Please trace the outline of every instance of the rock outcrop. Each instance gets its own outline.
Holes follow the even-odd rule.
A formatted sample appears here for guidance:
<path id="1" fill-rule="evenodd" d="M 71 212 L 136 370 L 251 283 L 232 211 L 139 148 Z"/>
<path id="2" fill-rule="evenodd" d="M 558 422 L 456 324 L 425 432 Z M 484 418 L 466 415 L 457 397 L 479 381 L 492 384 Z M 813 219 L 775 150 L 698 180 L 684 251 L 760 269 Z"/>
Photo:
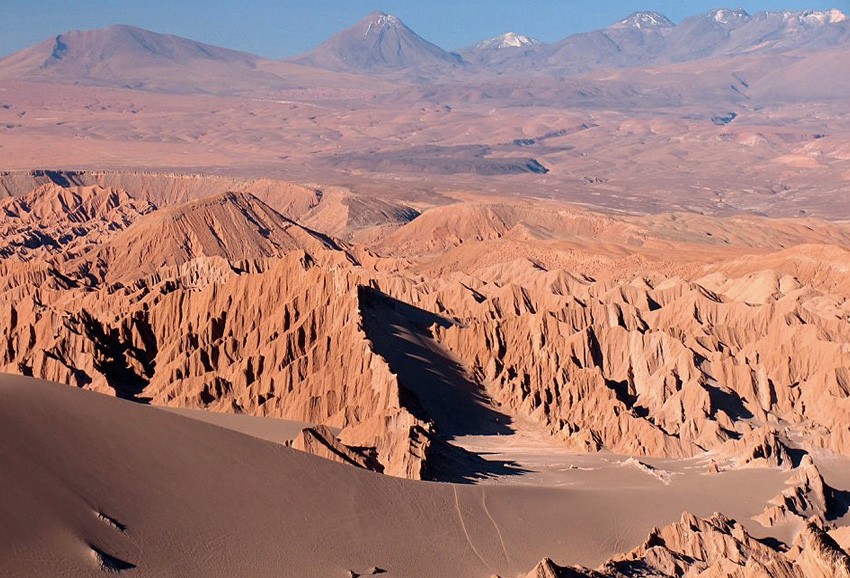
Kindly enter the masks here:
<path id="1" fill-rule="evenodd" d="M 850 578 L 850 556 L 819 526 L 815 523 L 807 523 L 799 535 L 793 547 L 789 553 L 789 557 L 793 558 L 797 567 L 801 569 L 802 575 L 808 578 Z"/>
<path id="2" fill-rule="evenodd" d="M 334 461 L 366 469 L 375 469 L 374 461 L 342 443 L 327 426 L 320 425 L 303 429 L 289 445 L 295 449 Z"/>
<path id="3" fill-rule="evenodd" d="M 767 427 L 761 427 L 747 432 L 739 439 L 731 440 L 727 442 L 717 450 L 717 455 L 731 460 L 734 468 L 751 467 L 767 467 L 790 471 L 795 465 L 792 455 L 793 451 L 775 428 Z"/>
<path id="4" fill-rule="evenodd" d="M 803 522 L 813 519 L 822 525 L 834 517 L 836 505 L 835 498 L 835 490 L 826 484 L 819 470 L 808 454 L 803 459 L 799 468 L 786 483 L 789 487 L 770 500 L 768 505 L 763 512 L 753 518 L 764 526 L 772 526 L 793 521 Z"/>
<path id="5" fill-rule="evenodd" d="M 811 578 L 842 577 L 850 575 L 850 557 L 817 525 L 809 523 L 801 531 L 793 548 L 786 553 L 752 538 L 740 524 L 718 513 L 704 520 L 685 513 L 680 522 L 652 531 L 644 544 L 627 553 L 610 560 L 595 570 L 579 567 L 560 567 L 547 558 L 528 574 L 527 578 L 622 578 L 638 576 L 661 578 L 696 577 L 705 578 Z"/>
<path id="6" fill-rule="evenodd" d="M 358 297 L 359 273 L 351 267 L 351 257 L 328 238 L 297 225 L 248 194 L 225 194 L 158 211 L 142 203 L 135 226 L 120 218 L 115 226 L 91 226 L 79 236 L 91 245 L 43 249 L 51 259 L 29 263 L 21 250 L 3 264 L 9 269 L 0 308 L 4 344 L 0 367 L 5 371 L 34 375 L 134 400 L 172 406 L 205 408 L 303 420 L 342 428 L 341 436 L 348 444 L 376 454 L 374 468 L 393 475 L 422 478 L 428 447 L 429 424 L 416 418 L 406 409 L 397 379 L 372 349 L 361 329 Z M 96 188 L 63 190 L 48 184 L 33 193 L 38 205 L 25 198 L 6 201 L 8 223 L 26 222 L 24 208 L 59 205 L 68 218 L 49 221 L 59 232 L 126 213 L 137 206 L 128 195 Z"/>

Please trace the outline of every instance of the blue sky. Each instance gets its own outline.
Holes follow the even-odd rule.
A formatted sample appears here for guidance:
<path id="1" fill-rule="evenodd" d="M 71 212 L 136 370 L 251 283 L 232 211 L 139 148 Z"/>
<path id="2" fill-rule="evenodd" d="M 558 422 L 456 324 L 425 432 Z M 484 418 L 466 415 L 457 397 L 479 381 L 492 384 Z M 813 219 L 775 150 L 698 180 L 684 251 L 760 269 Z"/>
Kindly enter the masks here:
<path id="1" fill-rule="evenodd" d="M 155 31 L 180 35 L 213 44 L 246 51 L 268 57 L 284 57 L 308 50 L 336 32 L 347 27 L 376 9 L 397 15 L 422 36 L 446 49 L 456 49 L 509 30 L 533 36 L 548 42 L 555 41 L 574 33 L 602 28 L 636 10 L 657 10 L 675 21 L 718 7 L 743 7 L 749 11 L 788 9 L 826 9 L 834 6 L 850 14 L 850 1 L 788 0 L 733 1 L 724 5 L 723 0 L 706 1 L 658 0 L 454 0 L 247 0 L 240 2 L 207 0 L 0 0 L 0 57 L 68 30 L 106 27 L 117 23 L 130 24 Z"/>

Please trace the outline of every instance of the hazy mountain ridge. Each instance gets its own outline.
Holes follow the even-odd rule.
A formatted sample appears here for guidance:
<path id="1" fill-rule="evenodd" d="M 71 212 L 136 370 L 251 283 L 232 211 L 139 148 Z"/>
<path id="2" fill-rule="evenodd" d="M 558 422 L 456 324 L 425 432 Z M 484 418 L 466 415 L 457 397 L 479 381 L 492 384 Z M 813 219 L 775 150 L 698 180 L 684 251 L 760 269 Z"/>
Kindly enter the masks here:
<path id="1" fill-rule="evenodd" d="M 850 37 L 850 24 L 844 14 L 837 10 L 822 12 L 809 11 L 761 12 L 752 15 L 742 10 L 715 9 L 705 14 L 690 17 L 677 24 L 657 12 L 637 12 L 605 29 L 573 35 L 552 44 L 535 47 L 531 58 L 504 59 L 497 64 L 500 73 L 527 67 L 541 74 L 567 75 L 608 68 L 625 68 L 637 66 L 673 64 L 720 56 L 724 57 L 788 52 L 796 50 L 814 50 L 846 45 Z"/>
<path id="2" fill-rule="evenodd" d="M 850 38 L 850 21 L 841 10 L 761 12 L 751 15 L 743 10 L 715 9 L 705 14 L 693 16 L 677 24 L 658 12 L 646 11 L 634 13 L 604 29 L 571 35 L 551 44 L 514 32 L 487 39 L 453 53 L 424 39 L 395 16 L 377 11 L 322 43 L 312 51 L 281 61 L 271 61 L 262 57 L 124 25 L 95 30 L 69 32 L 0 59 L 0 79 L 18 79 L 125 87 L 176 92 L 230 92 L 234 85 L 272 88 L 286 86 L 289 78 L 304 80 L 308 69 L 369 75 L 393 74 L 416 79 L 461 79 L 473 73 L 572 75 L 599 69 L 671 64 L 707 58 L 817 50 L 846 46 Z"/>
<path id="3" fill-rule="evenodd" d="M 268 60 L 255 55 L 203 43 L 173 35 L 158 33 L 128 25 L 114 25 L 101 29 L 67 32 L 0 59 L 0 81 L 29 81 L 142 90 L 167 93 L 188 94 L 197 93 L 223 95 L 277 92 L 305 84 L 333 84 L 340 80 L 323 71 L 305 69 L 288 63 Z"/>

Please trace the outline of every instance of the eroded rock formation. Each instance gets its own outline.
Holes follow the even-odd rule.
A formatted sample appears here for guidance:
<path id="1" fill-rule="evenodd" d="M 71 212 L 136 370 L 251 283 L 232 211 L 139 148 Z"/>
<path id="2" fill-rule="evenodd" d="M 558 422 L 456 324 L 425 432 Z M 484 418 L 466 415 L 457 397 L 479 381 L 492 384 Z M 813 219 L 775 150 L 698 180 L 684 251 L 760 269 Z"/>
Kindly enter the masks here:
<path id="1" fill-rule="evenodd" d="M 579 567 L 561 567 L 546 558 L 528 574 L 527 578 L 623 578 L 637 576 L 660 578 L 696 577 L 705 578 L 834 578 L 850 576 L 850 556 L 838 546 L 830 536 L 814 523 L 807 523 L 799 535 L 793 548 L 785 552 L 754 539 L 740 524 L 718 513 L 704 520 L 685 513 L 680 522 L 652 531 L 644 544 L 627 553 L 610 560 L 595 570 Z"/>
<path id="2" fill-rule="evenodd" d="M 685 457 L 712 451 L 718 470 L 751 465 L 789 469 L 802 451 L 821 448 L 850 455 L 850 286 L 841 272 L 850 267 L 850 234 L 840 225 L 778 227 L 770 221 L 655 219 L 643 223 L 559 206 L 556 211 L 523 204 L 471 205 L 456 213 L 446 208 L 418 218 L 393 205 L 362 202 L 351 192 L 323 196 L 310 189 L 254 182 L 198 200 L 203 184 L 136 176 L 141 194 L 110 187 L 116 176 L 82 173 L 49 180 L 2 202 L 6 257 L 0 265 L 0 368 L 150 403 L 295 419 L 338 428 L 338 442 L 373 456 L 386 474 L 423 478 L 435 441 L 469 433 L 499 433 L 511 413 L 536 421 L 568 447 L 585 451 L 607 450 L 636 456 Z M 671 241 L 691 227 L 713 232 L 671 256 Z M 459 425 L 435 391 L 461 397 L 469 411 Z M 294 221 L 294 216 L 363 241 L 348 244 Z M 332 204 L 346 205 L 345 222 L 332 220 Z M 782 247 L 808 239 L 829 245 Z"/>
<path id="3" fill-rule="evenodd" d="M 835 490 L 826 484 L 819 470 L 808 454 L 803 460 L 798 470 L 786 482 L 789 487 L 770 500 L 765 510 L 753 519 L 765 526 L 771 526 L 794 521 L 801 522 L 814 519 L 822 526 L 836 516 L 838 504 Z"/>

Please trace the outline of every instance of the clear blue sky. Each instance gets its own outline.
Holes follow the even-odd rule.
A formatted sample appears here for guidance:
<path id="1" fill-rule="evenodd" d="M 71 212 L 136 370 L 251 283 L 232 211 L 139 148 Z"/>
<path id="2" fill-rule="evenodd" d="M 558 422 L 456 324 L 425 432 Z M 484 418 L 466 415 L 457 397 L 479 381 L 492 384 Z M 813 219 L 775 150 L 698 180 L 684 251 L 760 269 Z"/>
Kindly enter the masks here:
<path id="1" fill-rule="evenodd" d="M 556 41 L 574 33 L 602 28 L 636 10 L 657 10 L 675 21 L 718 7 L 743 7 L 750 12 L 784 9 L 826 9 L 834 6 L 850 14 L 850 1 L 792 0 L 733 0 L 726 5 L 723 0 L 456 0 L 248 0 L 241 2 L 217 0 L 0 0 L 0 57 L 69 30 L 99 28 L 118 23 L 129 24 L 160 32 L 180 35 L 208 43 L 246 51 L 268 57 L 283 57 L 307 51 L 334 33 L 347 27 L 374 10 L 382 10 L 397 15 L 420 35 L 446 49 L 456 49 L 507 31 L 531 35 L 548 42 Z"/>

